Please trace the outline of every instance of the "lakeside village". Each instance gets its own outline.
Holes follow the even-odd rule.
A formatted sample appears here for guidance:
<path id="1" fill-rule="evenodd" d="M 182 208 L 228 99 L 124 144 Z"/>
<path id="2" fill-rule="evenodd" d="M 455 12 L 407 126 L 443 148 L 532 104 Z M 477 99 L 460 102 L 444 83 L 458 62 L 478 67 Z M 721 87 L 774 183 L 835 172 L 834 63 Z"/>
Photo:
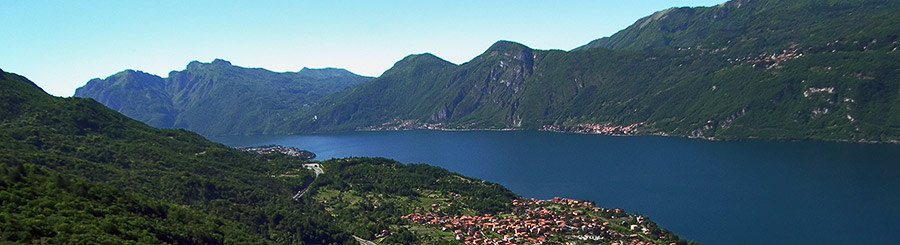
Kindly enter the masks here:
<path id="1" fill-rule="evenodd" d="M 584 123 L 566 127 L 558 125 L 545 125 L 539 130 L 546 131 L 568 133 L 597 134 L 619 136 L 628 136 L 642 134 L 645 124 L 642 122 L 629 125 L 613 125 L 609 123 L 603 124 L 596 124 Z M 389 131 L 412 130 L 442 130 L 446 131 L 463 130 L 490 130 L 476 127 L 474 123 L 466 126 L 450 127 L 443 123 L 423 123 L 416 120 L 408 120 L 394 119 L 394 120 L 373 126 L 357 128 L 358 131 Z M 514 128 L 504 128 L 502 129 L 492 129 L 495 130 L 518 130 Z"/>
<path id="2" fill-rule="evenodd" d="M 315 158 L 316 156 L 315 154 L 309 151 L 303 150 L 297 148 L 291 147 L 286 147 L 278 145 L 266 145 L 268 146 L 244 147 L 236 147 L 236 149 L 246 152 L 250 152 L 260 154 L 270 154 L 277 153 L 287 155 L 287 156 L 300 158 L 305 160 L 309 160 Z"/>
<path id="3" fill-rule="evenodd" d="M 501 213 L 494 216 L 487 214 L 480 216 L 441 216 L 430 212 L 425 214 L 413 213 L 402 217 L 412 223 L 440 228 L 443 232 L 451 232 L 454 239 L 469 244 L 608 244 L 624 245 L 629 244 L 677 244 L 685 242 L 671 232 L 661 229 L 643 216 L 627 214 L 622 209 L 608 209 L 596 207 L 593 203 L 557 197 L 548 201 L 529 199 L 513 200 L 514 209 L 513 213 Z M 432 206 L 434 212 L 439 212 L 440 207 Z"/>
<path id="4" fill-rule="evenodd" d="M 641 134 L 641 130 L 644 126 L 643 122 L 639 123 L 628 125 L 611 125 L 610 123 L 602 124 L 594 124 L 586 123 L 580 124 L 570 127 L 562 127 L 558 125 L 544 125 L 540 131 L 546 131 L 570 133 L 597 134 L 619 136 L 629 136 Z"/>
<path id="5" fill-rule="evenodd" d="M 390 131 L 413 130 L 421 129 L 430 130 L 466 130 L 466 128 L 451 128 L 442 123 L 422 123 L 415 120 L 409 120 L 393 119 L 393 120 L 383 123 L 380 125 L 376 125 L 365 127 L 357 128 L 356 131 Z"/>

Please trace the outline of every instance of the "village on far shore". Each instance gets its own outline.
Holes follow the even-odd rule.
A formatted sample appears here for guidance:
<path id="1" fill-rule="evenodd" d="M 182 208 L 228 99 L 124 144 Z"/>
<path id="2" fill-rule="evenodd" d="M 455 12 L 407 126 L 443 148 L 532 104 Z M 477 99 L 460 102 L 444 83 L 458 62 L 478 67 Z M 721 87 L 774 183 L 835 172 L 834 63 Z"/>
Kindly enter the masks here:
<path id="1" fill-rule="evenodd" d="M 542 126 L 538 131 L 545 131 L 567 133 L 594 134 L 617 136 L 631 136 L 649 134 L 660 134 L 652 130 L 644 122 L 627 125 L 616 125 L 609 123 L 602 124 L 598 123 L 583 123 L 570 126 L 564 126 L 556 124 L 546 125 Z M 392 131 L 415 130 L 465 131 L 481 130 L 498 131 L 506 131 L 523 130 L 520 128 L 481 128 L 476 123 L 472 123 L 463 125 L 455 125 L 451 126 L 441 122 L 431 123 L 424 123 L 417 120 L 408 120 L 395 119 L 378 125 L 357 128 L 356 131 Z"/>

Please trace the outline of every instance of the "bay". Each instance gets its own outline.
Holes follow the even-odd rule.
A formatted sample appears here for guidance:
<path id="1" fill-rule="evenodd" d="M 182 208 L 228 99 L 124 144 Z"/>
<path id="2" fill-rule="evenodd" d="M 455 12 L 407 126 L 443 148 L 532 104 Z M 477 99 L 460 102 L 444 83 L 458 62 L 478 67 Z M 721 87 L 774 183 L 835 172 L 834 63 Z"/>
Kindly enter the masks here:
<path id="1" fill-rule="evenodd" d="M 900 229 L 900 145 L 807 142 L 717 142 L 657 136 L 622 137 L 529 131 L 416 131 L 362 132 L 284 136 L 246 136 L 210 138 L 230 146 L 249 146 L 275 144 L 310 150 L 318 155 L 318 160 L 356 156 L 373 156 L 391 158 L 406 163 L 427 163 L 469 176 L 501 184 L 526 197 L 548 199 L 556 196 L 595 201 L 598 206 L 623 209 L 648 216 L 664 227 L 687 239 L 709 244 L 807 244 L 894 243 L 897 239 L 893 232 Z"/>

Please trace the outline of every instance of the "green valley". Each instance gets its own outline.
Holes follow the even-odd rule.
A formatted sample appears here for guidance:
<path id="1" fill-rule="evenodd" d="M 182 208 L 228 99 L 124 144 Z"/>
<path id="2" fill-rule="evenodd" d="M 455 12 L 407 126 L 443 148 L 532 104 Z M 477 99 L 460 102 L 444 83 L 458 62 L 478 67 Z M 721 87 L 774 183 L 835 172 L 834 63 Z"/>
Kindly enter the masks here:
<path id="1" fill-rule="evenodd" d="M 460 242 L 439 227 L 419 224 L 403 217 L 411 214 L 427 211 L 449 216 L 481 216 L 514 212 L 514 203 L 526 201 L 500 185 L 462 176 L 443 169 L 422 164 L 404 164 L 384 158 L 360 158 L 334 159 L 318 163 L 324 172 L 317 177 L 303 166 L 309 153 L 285 148 L 266 154 L 245 152 L 208 141 L 199 135 L 185 130 L 157 129 L 119 114 L 90 99 L 52 97 L 25 78 L 14 74 L 2 72 L 0 91 L 0 140 L 0 241 L 18 243 L 200 243 L 211 244 L 234 243 L 298 243 L 329 244 L 348 243 L 357 238 L 374 240 L 386 244 L 433 243 Z M 653 228 L 651 235 L 629 236 L 643 231 L 609 226 L 621 240 L 640 241 L 685 242 L 673 234 L 644 221 L 638 222 L 636 217 L 623 221 Z M 534 238 L 542 236 L 564 241 L 578 238 L 560 233 L 534 232 L 520 235 Z M 295 200 L 293 194 L 309 185 L 309 191 Z"/>
<path id="2" fill-rule="evenodd" d="M 900 0 L 723 0 L 721 4 L 706 1 L 620 4 L 641 11 L 679 4 L 707 7 L 675 7 L 651 13 L 621 30 L 637 16 L 622 14 L 612 4 L 593 2 L 460 3 L 420 2 L 389 5 L 378 3 L 150 3 L 56 4 L 25 2 L 12 4 L 0 21 L 11 28 L 0 40 L 6 45 L 3 68 L 40 76 L 41 86 L 21 75 L 0 70 L 0 244 L 688 244 L 690 239 L 729 244 L 792 243 L 891 243 L 888 231 L 900 228 L 900 198 L 896 198 L 900 132 Z M 342 68 L 283 70 L 296 62 L 324 68 L 336 65 L 378 77 L 362 76 Z M 601 17 L 607 15 L 626 20 L 612 36 Z M 72 97 L 58 97 L 46 92 L 65 93 L 89 79 Z M 231 56 L 236 64 L 260 64 L 274 70 L 234 65 L 221 56 Z M 181 69 L 161 74 L 194 59 Z"/>

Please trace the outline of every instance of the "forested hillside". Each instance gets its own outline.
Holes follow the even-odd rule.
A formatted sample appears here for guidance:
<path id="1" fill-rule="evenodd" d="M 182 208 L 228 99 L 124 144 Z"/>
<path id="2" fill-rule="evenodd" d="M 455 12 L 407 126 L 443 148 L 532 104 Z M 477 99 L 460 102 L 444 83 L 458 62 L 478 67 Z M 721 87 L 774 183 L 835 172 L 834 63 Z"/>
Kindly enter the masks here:
<path id="1" fill-rule="evenodd" d="M 241 151 L 208 141 L 199 135 L 185 130 L 157 129 L 117 113 L 90 99 L 52 97 L 24 77 L 0 71 L 0 219 L 0 242 L 65 244 L 74 243 L 186 243 L 190 244 L 257 243 L 276 243 L 346 244 L 354 242 L 353 236 L 389 244 L 405 244 L 429 242 L 445 243 L 457 240 L 440 232 L 440 227 L 415 224 L 402 217 L 418 212 L 432 211 L 435 206 L 448 206 L 437 213 L 450 216 L 471 215 L 479 216 L 512 211 L 514 200 L 522 199 L 500 185 L 462 176 L 440 168 L 419 164 L 403 164 L 384 158 L 334 159 L 319 163 L 325 172 L 317 176 L 303 166 L 311 162 L 279 153 L 259 154 Z M 656 229 L 670 241 L 678 241 L 677 237 L 667 231 Z M 639 237 L 632 240 L 655 241 L 655 237 Z M 297 198 L 293 197 L 307 186 L 309 190 Z"/>
<path id="2" fill-rule="evenodd" d="M 312 173 L 301 167 L 302 160 L 281 155 L 257 155 L 228 148 L 187 131 L 155 129 L 117 113 L 89 99 L 51 97 L 23 77 L 3 72 L 0 100 L 3 104 L 0 125 L 2 176 L 3 215 L 0 219 L 2 238 L 7 241 L 65 243 L 92 241 L 118 243 L 129 241 L 149 243 L 167 242 L 180 243 L 289 243 L 296 240 L 317 243 L 348 241 L 350 234 L 367 237 L 376 231 L 373 225 L 354 220 L 379 213 L 357 212 L 338 221 L 318 203 L 304 198 L 296 202 L 290 197 L 314 179 Z M 387 159 L 360 159 L 348 161 L 376 166 L 389 162 L 393 168 L 383 170 L 395 177 L 416 172 Z M 504 188 L 495 185 L 480 192 L 497 201 L 517 197 Z M 415 181 L 402 186 L 384 184 L 377 178 L 368 183 L 382 189 L 414 187 Z M 418 168 L 437 177 L 456 175 L 441 169 L 423 166 Z M 474 210 L 500 210 L 505 206 L 487 203 Z M 373 219 L 378 228 L 388 227 L 392 222 Z M 327 176 L 342 173 L 326 164 Z M 465 188 L 479 190 L 480 182 L 474 182 Z M 385 209 L 393 214 L 404 210 Z M 316 185 L 328 186 L 323 180 Z"/>
<path id="3" fill-rule="evenodd" d="M 572 51 L 536 50 L 512 41 L 498 41 L 479 56 L 464 64 L 453 64 L 431 54 L 409 55 L 373 81 L 337 70 L 274 74 L 264 70 L 235 67 L 220 59 L 209 64 L 193 63 L 184 71 L 172 73 L 165 79 L 131 70 L 89 83 L 75 95 L 93 97 L 107 106 L 157 127 L 187 128 L 208 135 L 292 134 L 329 131 L 422 129 L 515 129 L 627 135 L 648 134 L 715 139 L 815 140 L 866 142 L 897 142 L 900 138 L 900 66 L 899 57 L 900 2 L 881 0 L 830 1 L 734 0 L 713 7 L 675 8 L 653 13 L 610 37 L 600 38 Z M 290 82 L 297 77 L 311 81 L 332 77 L 334 82 Z M 310 83 L 326 86 L 309 90 Z"/>
<path id="4" fill-rule="evenodd" d="M 734 0 L 715 7 L 669 9 L 640 20 L 625 30 L 570 52 L 534 50 L 517 43 L 500 41 L 469 62 L 457 66 L 438 62 L 408 62 L 441 59 L 428 55 L 410 56 L 373 81 L 325 98 L 313 117 L 303 116 L 287 133 L 357 129 L 446 128 L 507 128 L 619 134 L 654 134 L 723 139 L 818 140 L 883 142 L 900 140 L 900 66 L 897 49 L 900 45 L 900 20 L 895 13 L 900 10 L 900 2 L 874 0 L 828 1 Z"/>

